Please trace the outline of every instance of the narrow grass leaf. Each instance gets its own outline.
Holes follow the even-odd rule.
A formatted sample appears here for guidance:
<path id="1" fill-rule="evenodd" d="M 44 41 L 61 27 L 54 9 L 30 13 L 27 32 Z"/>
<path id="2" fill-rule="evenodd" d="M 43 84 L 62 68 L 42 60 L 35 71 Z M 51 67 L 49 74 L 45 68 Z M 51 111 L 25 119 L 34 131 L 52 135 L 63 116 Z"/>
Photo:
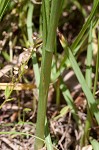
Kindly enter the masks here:
<path id="1" fill-rule="evenodd" d="M 93 149 L 94 150 L 99 150 L 99 142 L 96 140 L 94 139 L 90 141 L 92 145 Z"/>
<path id="2" fill-rule="evenodd" d="M 60 88 L 61 90 L 65 100 L 70 108 L 74 118 L 77 124 L 80 125 L 81 123 L 77 114 L 77 110 L 75 106 L 71 95 L 70 92 L 63 81 L 63 80 L 61 77 L 60 84 Z"/>
<path id="3" fill-rule="evenodd" d="M 97 105 L 93 96 L 88 86 L 87 85 L 87 84 L 83 76 L 77 63 L 72 53 L 70 48 L 67 44 L 67 42 L 63 36 L 61 34 L 60 37 L 60 41 L 64 49 L 68 59 L 69 59 L 70 62 L 75 73 L 78 80 L 81 85 L 84 92 L 88 101 L 89 107 L 92 113 L 92 115 L 93 113 L 95 117 L 98 124 L 99 124 L 99 111 L 97 107 Z"/>
<path id="4" fill-rule="evenodd" d="M 67 58 L 65 55 L 63 59 L 61 62 L 60 67 L 59 67 L 57 72 L 55 73 L 53 73 L 53 68 L 52 71 L 52 75 L 53 75 L 51 79 L 52 79 L 52 82 L 55 82 L 56 80 L 66 67 L 67 65 L 67 67 L 71 65 L 69 64 L 68 63 Z M 82 45 L 83 47 L 83 45 L 86 40 L 88 36 L 88 32 L 86 32 L 86 33 L 83 37 L 82 39 L 76 47 L 74 51 L 76 51 L 72 54 L 76 55 L 74 54 L 78 54 L 77 53 L 81 47 Z M 98 18 L 94 18 L 96 19 L 94 20 L 92 26 L 93 24 L 92 28 L 94 28 L 98 22 Z M 75 42 L 75 41 L 74 40 L 74 42 Z"/>
<path id="5" fill-rule="evenodd" d="M 10 1 L 11 0 L 0 0 L 0 22 L 2 18 L 7 7 Z"/>
<path id="6" fill-rule="evenodd" d="M 34 8 L 33 4 L 30 2 L 29 3 L 28 7 L 27 20 L 27 27 L 28 39 L 31 45 L 35 44 L 33 42 L 32 36 L 33 32 L 32 28 L 33 26 L 32 19 Z M 40 78 L 40 74 L 37 60 L 36 53 L 33 53 L 32 56 L 33 66 L 35 77 L 37 88 L 39 86 Z"/>
<path id="7" fill-rule="evenodd" d="M 53 147 L 51 139 L 50 132 L 48 124 L 48 121 L 46 117 L 45 122 L 45 142 L 48 150 L 53 150 Z"/>
<path id="8" fill-rule="evenodd" d="M 74 55 L 75 53 L 75 49 L 82 38 L 84 34 L 88 28 L 92 20 L 95 15 L 97 8 L 99 4 L 99 0 L 94 0 L 93 7 L 91 12 L 87 20 L 83 26 L 80 32 L 77 37 L 73 43 L 71 47 L 71 49 L 73 52 Z"/>
<path id="9" fill-rule="evenodd" d="M 93 38 L 92 40 L 92 21 L 91 23 L 89 33 L 88 46 L 87 53 L 86 66 L 86 81 L 89 88 L 91 89 L 92 85 L 92 57 L 93 53 L 92 42 Z"/>
<path id="10" fill-rule="evenodd" d="M 98 49 L 97 53 L 96 66 L 95 78 L 94 83 L 93 95 L 95 96 L 96 88 L 99 77 L 99 30 L 98 33 Z"/>

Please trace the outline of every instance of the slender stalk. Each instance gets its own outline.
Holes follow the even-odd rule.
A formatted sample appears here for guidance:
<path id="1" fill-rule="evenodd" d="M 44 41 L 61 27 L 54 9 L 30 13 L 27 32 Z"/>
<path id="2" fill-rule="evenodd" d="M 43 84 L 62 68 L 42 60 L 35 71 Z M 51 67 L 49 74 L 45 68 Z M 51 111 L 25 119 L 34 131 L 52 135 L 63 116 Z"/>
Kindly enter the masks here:
<path id="1" fill-rule="evenodd" d="M 86 72 L 85 76 L 86 82 L 88 86 L 90 89 L 91 91 L 92 85 L 92 61 L 93 49 L 92 44 L 93 40 L 92 33 L 93 32 L 92 28 L 93 22 L 91 22 L 89 33 L 88 46 L 87 52 L 86 67 Z M 85 124 L 84 133 L 81 139 L 81 146 L 85 145 L 86 143 L 87 145 L 87 139 L 89 139 L 89 132 L 90 130 L 89 129 L 92 123 L 92 117 L 91 113 L 89 109 L 89 105 L 87 105 L 87 116 Z"/>
<path id="2" fill-rule="evenodd" d="M 34 7 L 32 3 L 30 2 L 28 3 L 28 7 L 27 20 L 27 29 L 28 39 L 31 44 L 33 44 L 33 40 L 32 35 L 33 33 L 32 26 L 33 28 L 32 17 L 34 9 Z"/>
<path id="3" fill-rule="evenodd" d="M 53 1 L 52 2 L 51 7 L 50 22 L 49 20 L 48 32 L 47 41 L 43 47 L 43 53 L 41 67 L 41 75 L 40 79 L 39 96 L 39 101 L 38 106 L 37 119 L 36 132 L 36 136 L 42 139 L 46 138 L 44 136 L 45 120 L 46 113 L 47 101 L 49 85 L 50 81 L 51 67 L 53 53 L 55 41 L 56 31 L 60 14 L 62 6 L 63 0 L 55 0 Z M 35 145 L 34 149 L 37 150 L 43 147 L 43 141 L 36 139 L 35 140 Z M 44 3 L 46 0 L 42 2 Z M 44 43 L 44 38 L 43 41 Z M 44 15 L 44 12 L 43 13 Z M 44 28 L 43 29 L 44 31 Z"/>
<path id="4" fill-rule="evenodd" d="M 27 21 L 27 29 L 28 39 L 31 45 L 35 44 L 33 42 L 32 34 L 33 36 L 33 31 L 32 26 L 33 28 L 32 17 L 34 9 L 34 7 L 32 3 L 30 2 L 29 1 L 28 8 Z M 33 66 L 35 77 L 37 88 L 39 85 L 39 81 L 40 83 L 39 79 L 40 81 L 39 69 L 37 61 L 36 53 L 33 53 L 32 57 L 33 65 Z"/>
<path id="5" fill-rule="evenodd" d="M 86 67 L 86 80 L 87 84 L 90 89 L 92 88 L 92 57 L 93 53 L 92 42 L 93 38 L 92 40 L 92 21 L 91 24 L 89 34 L 88 46 L 87 53 Z"/>
<path id="6" fill-rule="evenodd" d="M 46 146 L 48 150 L 53 150 L 53 147 L 50 135 L 50 131 L 48 125 L 48 121 L 46 117 L 45 124 L 45 140 Z"/>
<path id="7" fill-rule="evenodd" d="M 56 105 L 59 106 L 60 106 L 60 78 L 58 78 L 58 80 L 56 84 Z"/>
<path id="8" fill-rule="evenodd" d="M 98 32 L 98 50 L 97 54 L 96 67 L 95 79 L 94 84 L 93 94 L 95 97 L 96 88 L 99 77 L 98 73 L 99 75 L 99 30 Z"/>

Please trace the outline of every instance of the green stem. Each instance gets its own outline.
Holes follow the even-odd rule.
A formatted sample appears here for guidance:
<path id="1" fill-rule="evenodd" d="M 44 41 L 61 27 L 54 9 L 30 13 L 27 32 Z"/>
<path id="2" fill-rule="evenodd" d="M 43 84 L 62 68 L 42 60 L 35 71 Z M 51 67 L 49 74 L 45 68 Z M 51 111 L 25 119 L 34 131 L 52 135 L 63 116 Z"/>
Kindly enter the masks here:
<path id="1" fill-rule="evenodd" d="M 92 85 L 92 60 L 93 50 L 92 43 L 93 39 L 92 34 L 93 30 L 92 29 L 93 22 L 91 22 L 89 33 L 88 46 L 87 53 L 86 68 L 86 75 L 85 73 L 86 77 L 85 75 L 86 79 L 86 82 L 88 86 L 90 89 L 91 91 Z M 87 141 L 89 138 L 89 129 L 92 124 L 92 116 L 88 106 L 87 104 L 87 116 L 86 120 L 85 125 L 84 133 L 82 137 L 82 141 L 81 146 L 85 145 L 86 143 L 87 145 Z"/>
<path id="2" fill-rule="evenodd" d="M 99 30 L 98 33 L 98 50 L 97 54 L 96 67 L 95 79 L 94 84 L 93 94 L 95 97 L 96 88 L 99 76 L 98 74 L 99 68 Z"/>
<path id="3" fill-rule="evenodd" d="M 63 0 L 54 0 L 53 2 L 52 0 L 51 10 L 50 19 L 48 28 L 47 32 L 48 30 L 47 42 L 44 41 L 47 39 L 43 39 L 43 43 L 45 43 L 45 45 L 43 47 L 43 51 L 41 67 L 41 75 L 40 79 L 39 96 L 39 101 L 38 106 L 37 119 L 36 132 L 36 136 L 42 139 L 45 139 L 44 135 L 45 129 L 45 119 L 46 113 L 47 101 L 49 86 L 50 80 L 51 68 L 53 52 L 54 48 L 56 32 L 57 27 L 60 14 L 62 6 Z M 44 142 L 40 140 L 36 139 L 35 140 L 35 145 L 34 149 L 37 150 L 43 147 Z M 46 12 L 43 12 L 43 16 L 44 14 Z M 44 27 L 43 30 L 45 30 Z M 43 2 L 44 4 L 44 1 Z"/>
<path id="4" fill-rule="evenodd" d="M 33 26 L 32 19 L 34 8 L 33 4 L 30 2 L 29 3 L 28 9 L 27 20 L 27 27 L 28 39 L 31 45 L 33 46 L 34 42 L 33 44 L 33 37 L 32 39 L 33 32 L 32 28 Z M 37 88 L 39 85 L 40 76 L 39 73 L 39 69 L 37 61 L 36 53 L 33 53 L 32 57 L 33 65 L 33 66 L 35 77 Z"/>

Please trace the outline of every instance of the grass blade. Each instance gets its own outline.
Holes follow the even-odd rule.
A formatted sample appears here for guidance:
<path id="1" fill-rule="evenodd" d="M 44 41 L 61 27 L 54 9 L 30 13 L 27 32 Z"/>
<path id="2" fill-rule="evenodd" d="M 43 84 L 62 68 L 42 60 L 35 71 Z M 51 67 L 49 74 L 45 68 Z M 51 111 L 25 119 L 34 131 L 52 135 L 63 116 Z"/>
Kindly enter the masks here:
<path id="1" fill-rule="evenodd" d="M 70 62 L 75 73 L 78 80 L 82 87 L 83 91 L 85 94 L 88 101 L 89 107 L 92 113 L 92 115 L 93 113 L 95 117 L 98 124 L 99 124 L 99 112 L 97 106 L 97 105 L 93 96 L 88 86 L 87 85 L 87 84 L 83 76 L 77 63 L 72 53 L 70 48 L 67 44 L 67 42 L 61 34 L 60 37 L 60 41 L 62 45 L 62 46 L 64 49 L 68 59 L 69 59 Z"/>
<path id="2" fill-rule="evenodd" d="M 71 49 L 73 52 L 74 55 L 75 53 L 75 49 L 82 38 L 84 34 L 88 28 L 92 20 L 95 15 L 99 2 L 99 0 L 94 0 L 93 8 L 86 22 L 83 26 L 75 41 L 73 43 L 71 47 Z"/>
<path id="3" fill-rule="evenodd" d="M 89 32 L 89 36 L 88 45 L 87 54 L 86 67 L 86 81 L 89 88 L 91 89 L 92 85 L 92 57 L 93 53 L 92 42 L 92 21 L 91 24 Z"/>
<path id="4" fill-rule="evenodd" d="M 0 22 L 2 18 L 7 7 L 10 1 L 11 0 L 0 0 Z"/>
<path id="5" fill-rule="evenodd" d="M 96 69 L 95 78 L 94 85 L 93 94 L 95 97 L 96 88 L 99 77 L 98 72 L 99 74 L 99 30 L 98 33 L 98 49 L 96 63 Z"/>
<path id="6" fill-rule="evenodd" d="M 32 17 L 34 9 L 34 7 L 32 3 L 30 1 L 28 7 L 27 21 L 27 27 L 28 39 L 31 45 L 35 44 L 33 42 L 32 36 L 33 32 L 32 27 L 33 23 L 32 22 Z M 32 56 L 33 66 L 35 77 L 37 88 L 39 86 L 40 76 L 39 69 L 36 56 L 36 52 L 35 54 L 34 52 Z"/>
<path id="7" fill-rule="evenodd" d="M 81 123 L 77 114 L 77 111 L 75 106 L 71 95 L 65 84 L 62 79 L 61 77 L 60 83 L 61 81 L 60 86 L 60 88 L 65 99 L 68 105 L 69 107 L 70 105 L 71 111 L 76 122 L 78 126 L 81 127 L 78 125 L 81 125 Z"/>
<path id="8" fill-rule="evenodd" d="M 92 145 L 93 149 L 94 150 L 98 150 L 99 148 L 99 142 L 96 140 L 94 139 L 90 141 Z"/>

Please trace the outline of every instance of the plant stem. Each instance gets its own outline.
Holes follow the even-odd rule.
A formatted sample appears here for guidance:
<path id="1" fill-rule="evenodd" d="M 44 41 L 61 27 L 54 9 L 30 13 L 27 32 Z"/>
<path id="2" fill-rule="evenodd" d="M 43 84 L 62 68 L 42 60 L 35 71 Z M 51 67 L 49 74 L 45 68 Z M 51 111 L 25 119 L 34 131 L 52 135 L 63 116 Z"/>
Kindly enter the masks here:
<path id="1" fill-rule="evenodd" d="M 98 73 L 99 69 L 99 30 L 98 33 L 98 49 L 96 63 L 96 69 L 95 76 L 94 85 L 93 94 L 95 97 L 96 88 L 99 77 Z"/>
<path id="2" fill-rule="evenodd" d="M 37 117 L 36 134 L 36 136 L 42 139 L 44 139 L 44 135 L 45 121 L 46 112 L 47 102 L 48 93 L 50 80 L 51 68 L 52 59 L 54 47 L 55 41 L 56 31 L 60 14 L 62 6 L 63 0 L 53 0 L 51 6 L 51 11 L 49 24 L 48 28 L 47 32 L 48 30 L 47 42 L 45 42 L 46 38 L 45 41 L 43 38 L 43 42 L 45 43 L 43 47 L 43 51 L 41 67 L 41 75 L 40 79 L 39 96 L 38 108 Z M 36 139 L 35 140 L 35 144 L 34 149 L 37 150 L 43 147 L 43 141 Z M 44 3 L 46 0 L 42 2 Z M 44 11 L 43 14 L 44 16 Z M 43 29 L 44 31 L 44 28 Z"/>
<path id="3" fill-rule="evenodd" d="M 30 1 L 28 7 L 27 21 L 27 29 L 28 39 L 30 43 L 30 45 L 31 45 L 35 44 L 33 42 L 33 38 L 32 37 L 33 31 L 32 27 L 33 25 L 32 21 L 32 17 L 34 9 L 34 7 L 32 3 Z M 37 88 L 39 85 L 40 76 L 39 73 L 39 69 L 37 61 L 36 53 L 33 53 L 32 57 L 33 65 L 33 66 L 35 77 Z"/>

